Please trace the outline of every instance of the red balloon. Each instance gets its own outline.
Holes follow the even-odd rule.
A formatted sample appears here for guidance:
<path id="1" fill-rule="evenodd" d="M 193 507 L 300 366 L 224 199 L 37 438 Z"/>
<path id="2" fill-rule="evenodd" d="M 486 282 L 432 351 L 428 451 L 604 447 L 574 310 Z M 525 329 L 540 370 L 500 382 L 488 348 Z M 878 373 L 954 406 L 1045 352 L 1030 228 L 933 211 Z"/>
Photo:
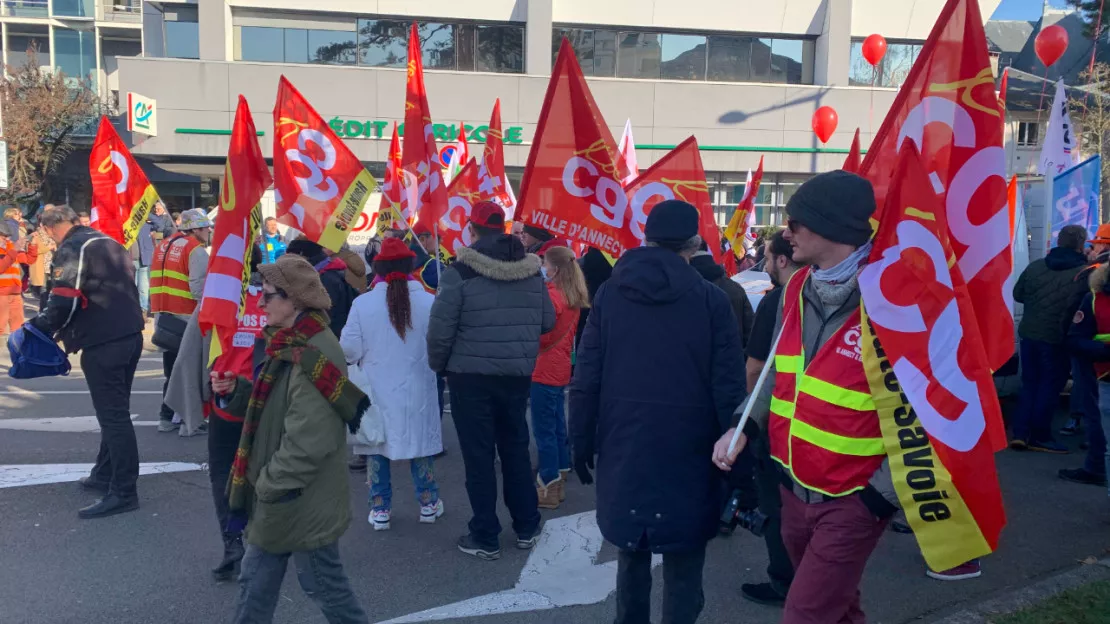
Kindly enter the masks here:
<path id="1" fill-rule="evenodd" d="M 1038 58 L 1046 67 L 1050 67 L 1060 59 L 1068 47 L 1069 39 L 1067 31 L 1061 25 L 1055 24 L 1042 29 L 1035 39 L 1035 52 Z"/>
<path id="2" fill-rule="evenodd" d="M 832 107 L 827 106 L 823 106 L 816 110 L 812 118 L 812 127 L 815 134 L 820 139 L 822 143 L 827 143 L 829 139 L 835 131 L 838 123 L 838 116 L 836 112 Z"/>
<path id="3" fill-rule="evenodd" d="M 887 50 L 887 43 L 884 37 L 878 34 L 872 34 L 865 39 L 862 45 L 862 54 L 866 61 L 874 67 L 880 63 Z"/>

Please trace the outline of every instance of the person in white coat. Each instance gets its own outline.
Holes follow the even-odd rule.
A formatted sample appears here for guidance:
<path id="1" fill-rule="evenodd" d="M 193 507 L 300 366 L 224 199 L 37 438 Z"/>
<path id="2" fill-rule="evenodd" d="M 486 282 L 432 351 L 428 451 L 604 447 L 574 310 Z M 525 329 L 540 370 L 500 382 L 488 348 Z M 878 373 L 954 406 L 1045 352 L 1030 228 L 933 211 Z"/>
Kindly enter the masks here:
<path id="1" fill-rule="evenodd" d="M 434 474 L 434 456 L 442 451 L 442 434 L 437 397 L 436 377 L 428 362 L 426 336 L 434 296 L 428 293 L 412 274 L 414 253 L 399 239 L 386 239 L 373 264 L 375 278 L 372 289 L 355 300 L 340 340 L 347 362 L 359 366 L 371 402 L 384 421 L 385 443 L 355 449 L 357 453 L 369 455 L 368 472 L 371 511 L 369 521 L 376 531 L 390 529 L 392 495 L 390 461 L 409 459 L 420 510 L 420 523 L 433 523 L 445 512 Z"/>

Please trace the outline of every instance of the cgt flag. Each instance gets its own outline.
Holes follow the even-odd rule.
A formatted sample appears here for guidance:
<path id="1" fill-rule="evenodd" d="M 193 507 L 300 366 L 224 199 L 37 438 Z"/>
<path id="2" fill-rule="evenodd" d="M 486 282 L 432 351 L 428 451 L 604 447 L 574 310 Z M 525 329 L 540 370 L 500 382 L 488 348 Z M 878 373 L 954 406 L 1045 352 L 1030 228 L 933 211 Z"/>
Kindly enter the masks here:
<path id="1" fill-rule="evenodd" d="M 475 160 L 471 159 L 460 171 L 448 188 L 448 209 L 438 223 L 440 254 L 442 259 L 455 257 L 460 247 L 469 246 L 472 242 L 467 226 L 472 207 L 480 201 L 478 167 Z"/>
<path id="2" fill-rule="evenodd" d="M 516 211 L 517 201 L 505 172 L 503 137 L 499 98 L 497 99 L 489 122 L 482 163 L 478 168 L 479 190 L 482 201 L 491 201 L 501 206 L 505 212 L 506 221 L 513 221 Z"/>
<path id="3" fill-rule="evenodd" d="M 107 118 L 102 116 L 90 155 L 89 164 L 95 215 L 92 220 L 94 227 L 130 249 L 154 205 L 160 198 Z"/>
<path id="4" fill-rule="evenodd" d="M 558 236 L 586 244 L 618 258 L 630 243 L 638 247 L 638 239 L 631 239 L 629 202 L 620 182 L 628 175 L 627 166 L 617 157 L 617 146 L 591 94 L 573 50 L 564 38 L 551 76 L 522 182 L 518 221 L 545 229 Z M 555 229 L 561 223 L 562 232 Z"/>
<path id="5" fill-rule="evenodd" d="M 1002 424 L 1002 416 L 972 306 L 971 296 L 948 240 L 944 211 L 914 144 L 906 143 L 901 151 L 887 195 L 885 212 L 875 237 L 869 264 L 860 272 L 859 283 L 865 307 L 862 343 L 865 369 L 878 414 L 895 489 L 927 563 L 933 570 L 946 570 L 993 551 L 1006 521 L 989 430 Z"/>
<path id="6" fill-rule="evenodd" d="M 402 210 L 401 151 L 397 124 L 394 123 L 393 133 L 389 150 L 387 156 L 384 181 L 381 187 L 381 200 L 379 209 L 376 219 L 376 225 L 379 236 L 384 234 L 388 229 L 404 229 L 408 225 L 407 220 Z"/>
<path id="7" fill-rule="evenodd" d="M 754 241 L 751 230 L 754 223 L 754 202 L 759 192 L 764 171 L 764 161 L 762 155 L 757 170 L 753 178 L 750 169 L 746 181 L 744 194 L 739 205 L 733 214 L 725 231 L 724 236 L 728 246 L 733 253 L 734 258 L 741 259 L 746 255 L 749 247 Z"/>
<path id="8" fill-rule="evenodd" d="M 262 214 L 260 200 L 273 181 L 259 146 L 255 127 L 247 100 L 240 94 L 225 169 L 225 179 L 220 198 L 220 205 L 212 240 L 212 248 L 198 320 L 202 333 L 213 332 L 209 368 L 219 355 L 231 352 L 232 346 L 244 346 L 237 331 L 237 324 L 244 311 L 250 277 L 250 255 L 260 230 Z M 253 335 L 248 339 L 253 346 Z"/>
<path id="9" fill-rule="evenodd" d="M 1002 367 L 1014 353 L 1014 327 L 1010 317 L 1012 289 L 1008 282 L 1011 267 L 1002 127 L 981 13 L 976 0 L 948 0 L 864 159 L 860 173 L 874 184 L 878 209 L 875 216 L 880 222 L 885 215 L 884 202 L 903 140 L 908 139 L 917 147 L 934 191 L 945 208 L 948 235 L 960 269 L 968 284 L 975 317 L 986 347 L 988 364 L 993 370 Z M 1005 445 L 1004 430 L 992 432 L 998 449 Z"/>
<path id="10" fill-rule="evenodd" d="M 859 173 L 861 165 L 861 156 L 860 129 L 857 127 L 849 152 L 841 169 L 844 171 L 852 173 Z"/>
<path id="11" fill-rule="evenodd" d="M 273 112 L 275 129 L 273 156 L 274 181 L 278 220 L 303 232 L 306 238 L 334 251 L 338 251 L 355 225 L 366 203 L 377 184 L 358 159 L 288 80 L 282 75 Z"/>
<path id="12" fill-rule="evenodd" d="M 426 223 L 436 223 L 447 210 L 447 195 L 433 129 L 433 125 L 425 87 L 420 42 L 416 22 L 411 25 L 408 49 L 407 80 L 402 155 L 402 167 L 405 191 L 402 198 L 404 213 Z"/>
<path id="13" fill-rule="evenodd" d="M 633 182 L 640 174 L 637 157 L 632 128 L 630 119 L 626 119 L 626 124 L 622 136 L 618 145 L 618 153 L 620 158 L 625 164 L 628 170 L 628 175 L 622 180 L 622 184 L 627 186 Z"/>

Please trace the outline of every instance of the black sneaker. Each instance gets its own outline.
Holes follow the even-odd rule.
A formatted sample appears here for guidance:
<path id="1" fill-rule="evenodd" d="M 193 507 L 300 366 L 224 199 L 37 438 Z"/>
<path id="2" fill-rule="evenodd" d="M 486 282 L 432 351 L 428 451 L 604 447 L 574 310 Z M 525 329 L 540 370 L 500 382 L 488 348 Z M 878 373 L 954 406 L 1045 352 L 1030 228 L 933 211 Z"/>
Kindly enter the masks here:
<path id="1" fill-rule="evenodd" d="M 1083 484 L 1102 486 L 1107 486 L 1107 479 L 1106 475 L 1100 475 L 1090 472 L 1083 468 L 1076 469 L 1062 469 L 1058 471 L 1059 478 L 1068 481 Z"/>
<path id="2" fill-rule="evenodd" d="M 1069 436 L 1076 435 L 1081 429 L 1080 419 L 1075 416 L 1071 416 L 1063 427 L 1058 431 L 1062 435 Z"/>
<path id="3" fill-rule="evenodd" d="M 775 589 L 771 583 L 761 583 L 759 584 L 742 584 L 741 587 L 742 596 L 750 601 L 764 605 L 782 607 L 785 602 L 786 596 Z"/>
<path id="4" fill-rule="evenodd" d="M 531 550 L 537 544 L 542 531 L 542 525 L 535 529 L 531 536 L 518 536 L 516 543 L 516 547 L 521 550 Z"/>
<path id="5" fill-rule="evenodd" d="M 486 561 L 491 561 L 498 560 L 501 555 L 501 551 L 499 547 L 495 546 L 488 546 L 480 544 L 475 541 L 470 534 L 460 537 L 457 543 L 460 551 L 464 553 Z"/>

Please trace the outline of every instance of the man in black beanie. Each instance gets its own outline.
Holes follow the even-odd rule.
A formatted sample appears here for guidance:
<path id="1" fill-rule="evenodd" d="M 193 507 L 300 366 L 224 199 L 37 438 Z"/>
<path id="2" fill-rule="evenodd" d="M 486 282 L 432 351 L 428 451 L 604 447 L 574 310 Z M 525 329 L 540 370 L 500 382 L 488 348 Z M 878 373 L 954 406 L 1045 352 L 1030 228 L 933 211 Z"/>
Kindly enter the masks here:
<path id="1" fill-rule="evenodd" d="M 740 443 L 731 455 L 728 450 L 732 429 L 718 440 L 712 459 L 721 469 L 729 469 L 748 438 L 765 431 L 783 483 L 781 537 L 795 569 L 782 621 L 786 624 L 865 621 L 860 605 L 859 582 L 869 558 L 897 506 L 878 417 L 863 364 L 860 346 L 862 303 L 857 277 L 870 256 L 871 217 L 876 206 L 871 182 L 852 173 L 834 171 L 818 175 L 801 186 L 787 204 L 788 228 L 785 236 L 793 248 L 793 261 L 806 267 L 799 269 L 785 284 L 775 332 L 780 335 L 770 374 L 761 388 L 748 399 L 755 402 Z"/>
<path id="2" fill-rule="evenodd" d="M 321 245 L 304 238 L 299 238 L 289 243 L 286 253 L 303 256 L 315 267 L 332 302 L 332 307 L 328 312 L 330 321 L 329 327 L 338 338 L 346 324 L 354 300 L 359 294 L 346 280 L 347 264 L 338 257 L 331 257 Z"/>
<path id="3" fill-rule="evenodd" d="M 527 252 L 537 254 L 542 246 L 547 242 L 553 239 L 554 235 L 544 229 L 529 225 L 524 225 L 520 236 L 521 240 L 524 245 Z"/>
<path id="4" fill-rule="evenodd" d="M 578 350 L 570 394 L 570 424 L 577 472 L 583 483 L 592 483 L 593 456 L 597 450 L 597 518 L 603 537 L 620 549 L 617 582 L 617 624 L 649 623 L 652 553 L 664 554 L 663 623 L 693 624 L 703 608 L 702 577 L 706 544 L 716 531 L 720 505 L 720 472 L 705 460 L 716 438 L 725 429 L 745 395 L 740 331 L 728 297 L 688 264 L 700 246 L 698 211 L 690 204 L 674 200 L 661 202 L 650 211 L 645 228 L 646 246 L 626 251 L 597 293 Z"/>

